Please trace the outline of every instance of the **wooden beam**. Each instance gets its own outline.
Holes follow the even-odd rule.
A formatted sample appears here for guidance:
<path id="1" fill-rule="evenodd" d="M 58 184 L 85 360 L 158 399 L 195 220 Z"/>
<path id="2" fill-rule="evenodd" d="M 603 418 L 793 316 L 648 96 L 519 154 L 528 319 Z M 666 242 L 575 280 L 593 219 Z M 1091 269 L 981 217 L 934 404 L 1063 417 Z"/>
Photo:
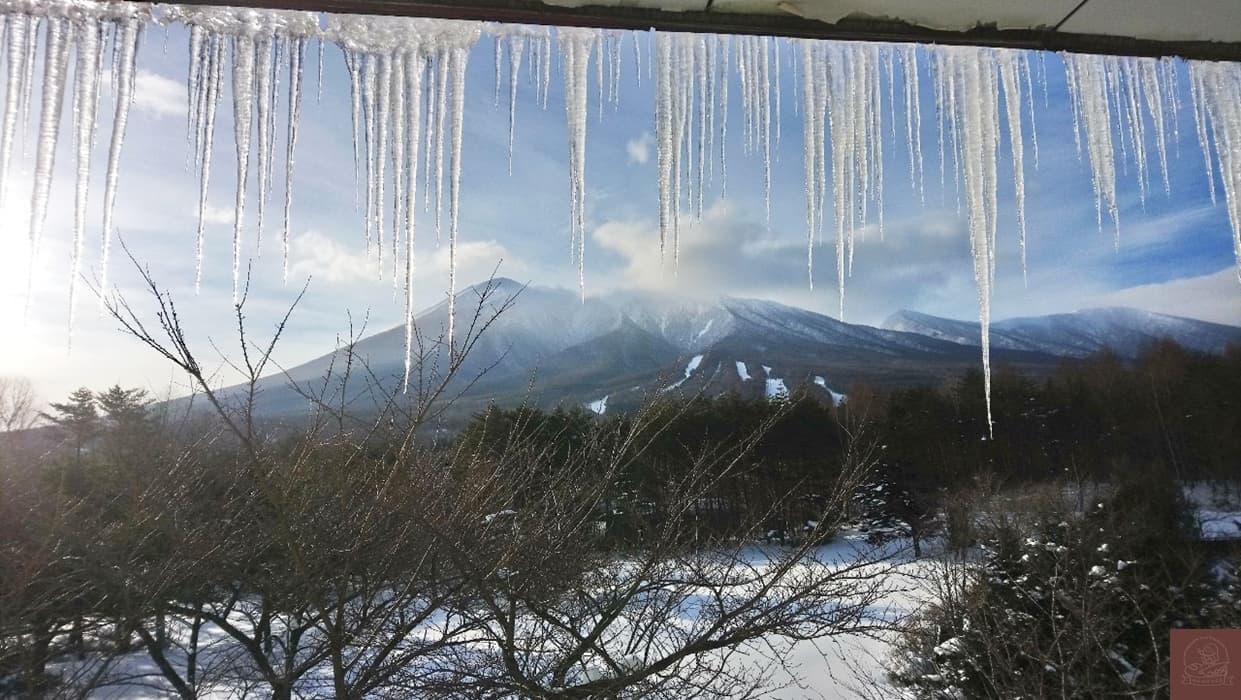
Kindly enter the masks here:
<path id="1" fill-rule="evenodd" d="M 1068 33 L 1046 29 L 999 29 L 993 25 L 979 25 L 965 32 L 929 28 L 900 21 L 848 18 L 832 24 L 789 14 L 750 14 L 707 11 L 673 11 L 627 6 L 562 7 L 546 4 L 540 0 L 229 0 L 231 6 L 343 13 L 445 18 L 529 24 L 708 33 L 766 35 L 799 38 L 983 46 L 1098 54 L 1153 57 L 1174 56 L 1191 59 L 1241 62 L 1241 42 L 1169 41 L 1097 34 Z M 182 0 L 187 4 L 219 5 L 201 0 Z"/>

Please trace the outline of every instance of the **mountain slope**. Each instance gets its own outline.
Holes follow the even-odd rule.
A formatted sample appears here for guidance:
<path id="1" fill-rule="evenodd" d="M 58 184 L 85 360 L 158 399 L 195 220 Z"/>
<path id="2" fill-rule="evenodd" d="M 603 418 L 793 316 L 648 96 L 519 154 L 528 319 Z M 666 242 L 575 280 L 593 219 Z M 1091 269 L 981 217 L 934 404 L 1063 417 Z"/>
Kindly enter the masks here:
<path id="1" fill-rule="evenodd" d="M 678 301 L 643 293 L 621 293 L 584 300 L 566 290 L 528 287 L 504 279 L 466 289 L 457 297 L 457 348 L 470 333 L 471 318 L 480 305 L 486 317 L 513 300 L 476 341 L 449 392 L 465 415 L 490 403 L 588 406 L 597 412 L 630 408 L 651 396 L 735 393 L 754 400 L 800 389 L 834 402 L 858 383 L 886 387 L 938 382 L 979 366 L 978 324 L 903 311 L 886 320 L 883 328 L 845 323 L 814 312 L 768 301 L 728 298 L 706 301 Z M 1241 342 L 1241 329 L 1126 309 L 1099 309 L 1070 314 L 996 322 L 992 334 L 992 363 L 1034 375 L 1047 374 L 1067 357 L 1080 357 L 1108 345 L 1129 357 L 1150 341 L 1167 335 L 1192 348 L 1219 352 L 1229 342 Z M 273 416 L 304 416 L 310 404 L 290 383 L 321 390 L 328 368 L 341 372 L 345 355 L 340 349 L 261 382 L 258 412 Z M 389 393 L 398 390 L 404 370 L 404 327 L 366 337 L 354 345 L 355 367 L 365 365 L 365 378 Z M 431 384 L 448 369 L 448 352 L 439 340 L 448 319 L 446 301 L 422 312 L 416 318 L 422 361 L 415 364 L 412 387 Z M 364 413 L 376 400 L 356 368 L 350 397 L 354 411 Z"/>
<path id="2" fill-rule="evenodd" d="M 1128 308 L 1114 307 L 1084 310 L 1069 314 L 1014 318 L 992 323 L 990 340 L 992 348 L 1038 352 L 1068 357 L 1083 357 L 1108 347 L 1122 357 L 1135 358 L 1145 346 L 1164 338 L 1169 338 L 1188 348 L 1204 352 L 1220 353 L 1231 343 L 1241 343 L 1241 328 Z M 913 333 L 970 346 L 980 345 L 979 323 L 942 318 L 911 311 L 899 311 L 881 324 L 884 329 Z"/>

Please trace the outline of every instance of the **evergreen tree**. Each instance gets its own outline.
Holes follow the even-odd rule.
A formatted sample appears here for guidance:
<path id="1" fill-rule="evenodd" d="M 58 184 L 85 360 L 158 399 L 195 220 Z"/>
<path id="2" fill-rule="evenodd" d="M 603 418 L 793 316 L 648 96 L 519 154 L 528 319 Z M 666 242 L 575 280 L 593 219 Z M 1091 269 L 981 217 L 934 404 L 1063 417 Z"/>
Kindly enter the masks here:
<path id="1" fill-rule="evenodd" d="M 71 393 L 65 403 L 50 403 L 51 412 L 40 415 L 54 424 L 64 440 L 73 446 L 76 460 L 80 461 L 83 449 L 99 428 L 99 414 L 95 396 L 89 389 L 82 387 Z"/>

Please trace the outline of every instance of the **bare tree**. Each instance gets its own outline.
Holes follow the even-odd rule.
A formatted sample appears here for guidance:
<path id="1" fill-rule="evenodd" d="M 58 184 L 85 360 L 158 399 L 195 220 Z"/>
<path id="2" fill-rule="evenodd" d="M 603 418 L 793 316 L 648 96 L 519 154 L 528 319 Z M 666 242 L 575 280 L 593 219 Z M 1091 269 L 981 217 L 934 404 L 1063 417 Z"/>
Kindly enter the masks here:
<path id="1" fill-rule="evenodd" d="M 0 376 L 0 433 L 24 430 L 32 428 L 38 418 L 37 401 L 31 384 L 28 378 Z"/>
<path id="2" fill-rule="evenodd" d="M 880 610 L 885 562 L 834 561 L 822 547 L 850 512 L 849 502 L 875 460 L 859 428 L 816 522 L 798 547 L 756 547 L 767 512 L 751 513 L 730 530 L 699 529 L 694 518 L 702 503 L 719 499 L 725 482 L 748 469 L 746 457 L 770 423 L 730 445 L 701 445 L 686 463 L 668 466 L 654 511 L 618 513 L 617 495 L 631 468 L 666 427 L 667 407 L 652 407 L 629 420 L 600 425 L 562 459 L 518 424 L 508 431 L 498 451 L 463 441 L 445 446 L 436 436 L 440 419 L 489 367 L 464 373 L 465 361 L 480 337 L 514 302 L 491 283 L 477 288 L 471 318 L 451 351 L 439 337 L 415 333 L 410 391 L 373 370 L 353 349 L 360 330 L 341 346 L 324 381 L 291 383 L 312 409 L 297 429 L 270 430 L 254 409 L 289 314 L 263 344 L 253 341 L 245 324 L 245 294 L 235 308 L 239 354 L 227 362 L 245 378 L 237 392 L 215 390 L 183 328 L 173 298 L 139 267 L 155 309 L 153 325 L 121 296 L 107 299 L 107 308 L 125 331 L 185 372 L 218 426 L 172 442 L 149 478 L 130 495 L 122 527 L 107 527 L 89 572 L 139 638 L 166 688 L 187 699 L 222 685 L 283 699 L 296 695 L 436 697 L 744 697 L 760 691 L 787 644 L 836 635 L 874 633 L 888 625 Z M 635 536 L 617 541 L 608 530 L 619 518 Z M 154 626 L 166 617 L 171 630 L 162 640 Z"/>

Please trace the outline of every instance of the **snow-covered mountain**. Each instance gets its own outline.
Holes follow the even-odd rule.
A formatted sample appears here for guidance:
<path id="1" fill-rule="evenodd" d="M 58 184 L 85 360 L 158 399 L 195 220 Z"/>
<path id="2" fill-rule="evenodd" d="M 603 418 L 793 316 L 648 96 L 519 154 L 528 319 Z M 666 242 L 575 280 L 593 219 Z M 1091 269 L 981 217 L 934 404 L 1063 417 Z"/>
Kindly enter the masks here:
<path id="1" fill-rule="evenodd" d="M 992 323 L 990 339 L 992 348 L 1029 351 L 1068 357 L 1081 357 L 1108 348 L 1125 358 L 1135 358 L 1147 345 L 1167 337 L 1188 348 L 1205 352 L 1220 353 L 1231 343 L 1241 343 L 1241 328 L 1124 307 L 1085 309 L 1074 313 L 1008 319 Z M 913 333 L 970 346 L 980 345 L 979 323 L 943 318 L 906 310 L 892 315 L 882 325 L 884 329 Z"/>
<path id="2" fill-rule="evenodd" d="M 822 314 L 769 301 L 731 298 L 688 301 L 639 292 L 618 293 L 581 300 L 574 291 L 524 286 L 505 278 L 467 289 L 458 295 L 456 325 L 459 342 L 467 333 L 476 310 L 493 311 L 511 302 L 471 347 L 455 390 L 461 410 L 474 412 L 490 402 L 509 403 L 532 400 L 543 405 L 576 404 L 600 413 L 635 406 L 651 395 L 736 393 L 749 398 L 773 397 L 801 389 L 838 404 L 853 385 L 897 386 L 939 381 L 979 365 L 978 324 L 907 312 L 897 313 L 880 328 L 840 322 Z M 1130 357 L 1142 344 L 1167 335 L 1195 349 L 1219 351 L 1229 342 L 1241 342 L 1241 329 L 1126 309 L 1101 309 L 1073 314 L 1004 321 L 993 325 L 993 363 L 1036 374 L 1047 373 L 1065 358 L 1085 355 L 1107 345 Z M 330 368 L 339 375 L 345 359 L 340 349 L 264 381 L 258 408 L 263 414 L 292 416 L 307 411 L 308 401 L 289 386 L 289 380 L 319 388 Z M 370 380 L 390 389 L 399 385 L 404 365 L 404 327 L 399 327 L 362 339 L 354 347 L 355 365 L 364 365 Z M 449 355 L 436 343 L 449 319 L 446 301 L 417 315 L 417 327 L 426 353 L 412 384 L 446 370 Z M 373 400 L 357 378 L 350 398 L 364 402 Z"/>

